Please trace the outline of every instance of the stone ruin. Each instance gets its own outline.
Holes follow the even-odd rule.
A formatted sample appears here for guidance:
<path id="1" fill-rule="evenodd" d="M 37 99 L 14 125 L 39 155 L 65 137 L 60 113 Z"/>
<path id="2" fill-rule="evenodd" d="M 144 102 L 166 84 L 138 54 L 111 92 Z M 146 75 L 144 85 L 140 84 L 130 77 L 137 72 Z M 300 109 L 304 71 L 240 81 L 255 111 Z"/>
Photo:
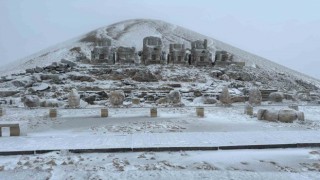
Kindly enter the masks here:
<path id="1" fill-rule="evenodd" d="M 164 54 L 162 51 L 162 43 L 161 39 L 162 38 L 149 36 L 150 37 L 145 37 L 143 40 L 143 48 L 141 56 L 141 63 L 146 65 L 153 64 L 163 64 L 164 58 Z"/>
<path id="2" fill-rule="evenodd" d="M 96 42 L 93 51 L 91 51 L 91 60 L 93 64 L 105 63 L 108 64 L 115 64 L 115 52 L 116 54 L 115 47 L 114 49 L 111 45 L 111 40 L 107 38 L 102 38 Z"/>
<path id="3" fill-rule="evenodd" d="M 226 51 L 219 51 L 215 52 L 215 56 L 213 58 L 213 53 L 208 48 L 208 44 L 207 40 L 198 40 L 191 43 L 191 49 L 185 48 L 185 44 L 181 44 L 177 43 L 170 44 L 168 56 L 163 50 L 163 44 L 161 38 L 157 37 L 150 36 L 143 39 L 143 49 L 137 53 L 135 47 L 125 47 L 121 46 L 117 48 L 112 47 L 110 39 L 106 38 L 102 38 L 96 41 L 94 49 L 91 52 L 91 63 L 96 64 L 104 63 L 109 65 L 118 64 L 122 65 L 125 64 L 134 64 L 139 61 L 139 55 L 140 57 L 140 64 L 148 65 L 153 64 L 179 64 L 183 65 L 204 66 L 210 66 L 215 65 L 224 67 L 228 65 L 233 64 L 243 66 L 246 64 L 243 62 L 234 62 L 233 54 Z"/>
<path id="4" fill-rule="evenodd" d="M 189 59 L 189 63 L 190 65 L 201 66 L 208 66 L 212 65 L 212 53 L 208 50 L 207 45 L 207 41 L 206 39 L 203 41 L 199 40 L 191 43 L 191 58 Z"/>
<path id="5" fill-rule="evenodd" d="M 167 60 L 168 60 L 168 64 L 182 64 L 184 65 L 188 63 L 188 57 L 186 52 L 185 45 L 183 44 L 170 44 L 169 52 Z"/>
<path id="6" fill-rule="evenodd" d="M 217 51 L 215 56 L 215 60 L 218 61 L 226 62 L 230 61 L 229 62 L 233 60 L 233 56 L 232 54 L 225 51 Z"/>
<path id="7" fill-rule="evenodd" d="M 244 67 L 243 66 L 246 64 L 243 62 L 235 62 L 234 59 L 233 54 L 230 53 L 226 51 L 216 51 L 215 60 L 214 64 L 216 65 L 214 66 L 225 67 L 229 65 L 234 64 L 240 66 Z"/>
<path id="8" fill-rule="evenodd" d="M 123 65 L 124 64 L 134 64 L 136 62 L 137 58 L 137 54 L 134 47 L 126 47 L 120 46 L 117 50 L 116 59 L 116 63 L 119 64 Z"/>

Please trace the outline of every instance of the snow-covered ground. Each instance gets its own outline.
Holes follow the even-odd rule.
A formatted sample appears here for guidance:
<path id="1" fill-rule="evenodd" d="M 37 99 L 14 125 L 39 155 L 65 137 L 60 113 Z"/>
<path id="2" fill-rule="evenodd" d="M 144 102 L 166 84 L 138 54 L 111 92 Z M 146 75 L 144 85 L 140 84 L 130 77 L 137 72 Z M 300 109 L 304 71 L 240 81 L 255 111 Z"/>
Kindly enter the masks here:
<path id="1" fill-rule="evenodd" d="M 58 109 L 58 117 L 53 119 L 48 117 L 49 109 L 39 109 L 7 108 L 5 116 L 1 117 L 1 121 L 18 121 L 21 125 L 22 137 L 2 137 L 0 141 L 3 146 L 0 147 L 0 151 L 60 149 L 71 149 L 78 148 L 83 149 L 106 148 L 168 147 L 173 146 L 215 146 L 238 145 L 263 144 L 306 143 L 318 143 L 320 138 L 320 110 L 318 106 L 300 106 L 300 111 L 304 112 L 306 117 L 305 121 L 296 121 L 293 123 L 283 123 L 260 121 L 255 117 L 248 116 L 243 113 L 244 107 L 240 105 L 236 105 L 231 107 L 205 107 L 205 118 L 196 117 L 195 107 L 173 108 L 158 108 L 158 117 L 154 118 L 150 118 L 150 108 L 109 108 L 109 117 L 105 118 L 100 118 L 100 108 L 84 109 Z M 284 107 L 280 106 L 263 106 L 263 108 L 276 109 L 280 109 Z M 255 107 L 256 112 L 260 107 Z"/>
<path id="2" fill-rule="evenodd" d="M 260 121 L 255 118 L 243 114 L 244 105 L 234 105 L 230 107 L 205 107 L 205 118 L 196 117 L 195 107 L 171 108 L 158 108 L 158 117 L 150 118 L 150 108 L 109 108 L 109 118 L 100 118 L 100 108 L 82 109 L 58 109 L 58 117 L 53 119 L 48 117 L 48 109 L 6 108 L 6 115 L 0 118 L 1 121 L 17 121 L 21 123 L 23 136 L 17 137 L 0 137 L 0 151 L 11 151 L 51 149 L 58 151 L 39 155 L 0 156 L 0 179 L 26 179 L 96 179 L 233 179 L 317 179 L 320 175 L 320 149 L 291 149 L 257 150 L 200 151 L 162 152 L 95 153 L 83 154 L 74 154 L 64 150 L 76 148 L 82 149 L 132 147 L 175 147 L 240 145 L 261 144 L 310 143 L 319 143 L 320 135 L 320 108 L 316 106 L 300 106 L 299 109 L 305 113 L 305 122 L 283 123 Z M 274 109 L 284 108 L 280 106 L 263 106 L 263 108 Z M 255 112 L 262 107 L 254 107 Z"/>
<path id="3" fill-rule="evenodd" d="M 254 150 L 220 151 L 191 151 L 169 152 L 160 152 L 110 153 L 75 154 L 64 151 L 60 151 L 39 155 L 8 156 L 0 158 L 0 179 L 50 179 L 54 180 L 67 179 L 168 179 L 269 179 L 300 179 L 318 179 L 320 174 L 320 149 L 275 149 L 273 150 Z"/>

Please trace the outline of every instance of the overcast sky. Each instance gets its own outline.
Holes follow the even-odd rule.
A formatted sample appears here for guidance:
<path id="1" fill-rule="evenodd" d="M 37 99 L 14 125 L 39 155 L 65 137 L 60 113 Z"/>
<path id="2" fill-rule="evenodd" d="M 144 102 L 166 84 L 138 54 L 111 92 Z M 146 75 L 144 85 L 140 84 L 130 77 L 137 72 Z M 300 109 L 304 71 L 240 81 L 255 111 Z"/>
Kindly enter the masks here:
<path id="1" fill-rule="evenodd" d="M 0 0 L 0 66 L 24 57 L 56 44 L 86 33 L 94 29 L 127 19 L 143 18 L 158 19 L 182 26 L 225 42 L 283 65 L 320 79 L 320 0 L 210 0 L 49 0 Z"/>

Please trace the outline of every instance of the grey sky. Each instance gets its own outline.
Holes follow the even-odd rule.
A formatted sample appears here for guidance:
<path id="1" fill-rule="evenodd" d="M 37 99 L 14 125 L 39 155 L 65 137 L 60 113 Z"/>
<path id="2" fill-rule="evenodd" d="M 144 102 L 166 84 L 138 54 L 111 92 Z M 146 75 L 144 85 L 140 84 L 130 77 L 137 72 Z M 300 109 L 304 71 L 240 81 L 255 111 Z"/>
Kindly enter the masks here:
<path id="1" fill-rule="evenodd" d="M 127 19 L 143 18 L 158 19 L 182 26 L 225 42 L 309 75 L 320 78 L 320 52 L 320 2 L 316 0 L 243 0 L 239 1 L 235 0 L 122 0 L 6 0 L 0 0 L 0 56 L 0 66 L 34 53 L 40 50 L 83 34 L 96 28 Z"/>

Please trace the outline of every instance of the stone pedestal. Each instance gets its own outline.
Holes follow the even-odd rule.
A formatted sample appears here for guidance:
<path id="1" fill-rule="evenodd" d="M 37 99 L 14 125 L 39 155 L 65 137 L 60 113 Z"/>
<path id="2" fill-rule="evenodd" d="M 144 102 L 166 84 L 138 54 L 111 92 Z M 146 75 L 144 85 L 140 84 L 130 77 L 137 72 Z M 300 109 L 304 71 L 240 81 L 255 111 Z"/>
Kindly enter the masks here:
<path id="1" fill-rule="evenodd" d="M 101 108 L 101 117 L 108 117 L 108 109 L 107 108 L 103 108 L 102 110 Z"/>
<path id="2" fill-rule="evenodd" d="M 56 118 L 57 116 L 57 109 L 50 109 L 49 112 L 49 117 L 52 118 Z"/>
<path id="3" fill-rule="evenodd" d="M 19 123 L 5 122 L 0 122 L 0 138 L 2 135 L 2 129 L 3 127 L 10 128 L 10 136 L 20 136 L 20 128 Z"/>
<path id="4" fill-rule="evenodd" d="M 135 104 L 136 105 L 140 104 L 140 99 L 138 98 L 133 98 L 132 100 L 132 104 Z"/>
<path id="5" fill-rule="evenodd" d="M 198 117 L 204 117 L 204 108 L 202 107 L 197 107 L 196 109 L 196 113 Z"/>
<path id="6" fill-rule="evenodd" d="M 15 126 L 10 127 L 10 136 L 20 136 L 20 130 L 19 125 Z"/>
<path id="7" fill-rule="evenodd" d="M 152 108 L 151 107 L 150 112 L 151 117 L 157 117 L 157 108 Z"/>

